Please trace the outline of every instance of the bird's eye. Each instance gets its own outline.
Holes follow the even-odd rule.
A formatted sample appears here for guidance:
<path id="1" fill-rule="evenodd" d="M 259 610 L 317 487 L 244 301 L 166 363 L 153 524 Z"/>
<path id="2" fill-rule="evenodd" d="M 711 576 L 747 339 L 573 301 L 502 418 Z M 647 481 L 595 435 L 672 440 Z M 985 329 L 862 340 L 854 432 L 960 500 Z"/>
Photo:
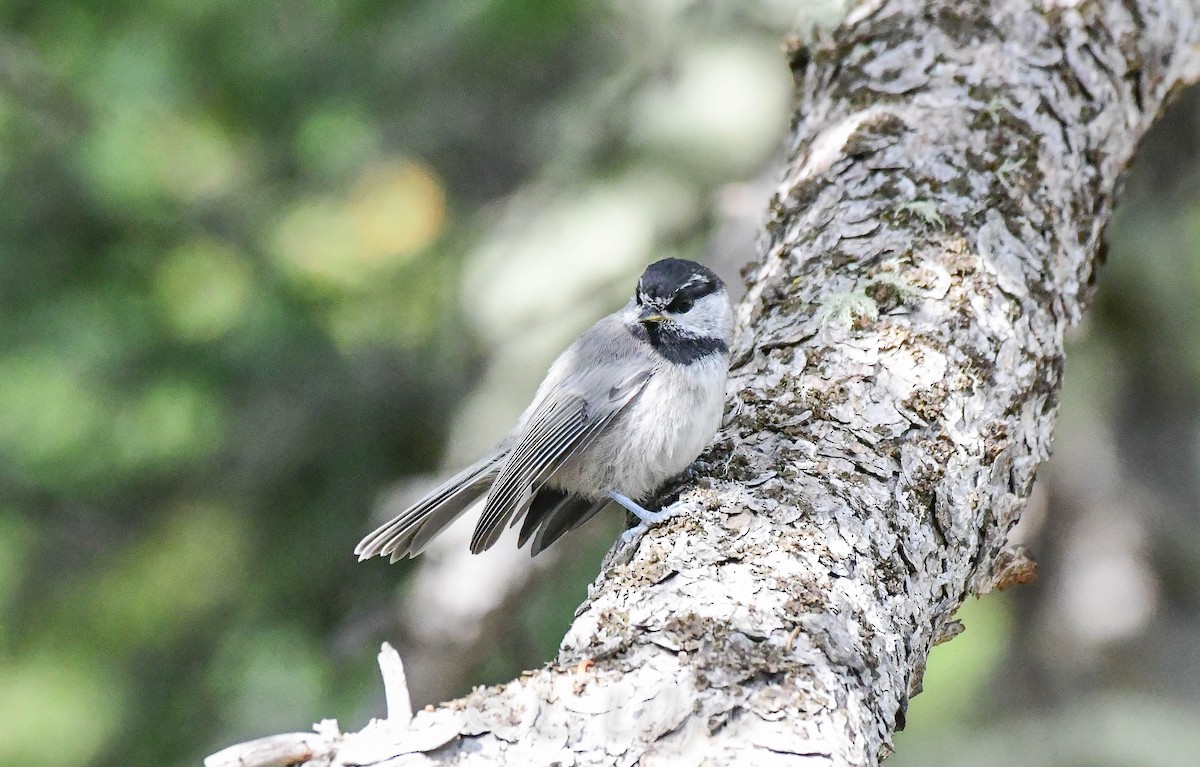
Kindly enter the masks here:
<path id="1" fill-rule="evenodd" d="M 666 307 L 668 311 L 675 313 L 686 313 L 694 306 L 694 300 L 690 296 L 680 295 L 674 298 Z"/>

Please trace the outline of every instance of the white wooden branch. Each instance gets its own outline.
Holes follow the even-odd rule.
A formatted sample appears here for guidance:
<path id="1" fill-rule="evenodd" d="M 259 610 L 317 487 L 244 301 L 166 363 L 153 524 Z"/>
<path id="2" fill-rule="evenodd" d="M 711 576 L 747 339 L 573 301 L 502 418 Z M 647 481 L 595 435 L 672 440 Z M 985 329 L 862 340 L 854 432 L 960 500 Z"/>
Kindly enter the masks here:
<path id="1" fill-rule="evenodd" d="M 726 427 L 679 502 L 688 510 L 608 559 L 552 664 L 529 675 L 416 714 L 410 722 L 374 723 L 360 734 L 334 735 L 309 748 L 311 764 L 408 765 L 871 765 L 887 753 L 932 646 L 960 629 L 951 617 L 965 595 L 1028 577 L 1030 562 L 1003 546 L 1028 497 L 1037 466 L 1048 455 L 1062 370 L 1064 330 L 1082 314 L 1122 168 L 1170 92 L 1200 75 L 1200 8 L 1185 0 L 883 0 L 857 5 L 829 41 L 789 51 L 799 95 L 788 161 L 759 256 L 748 269 Z"/>
<path id="2" fill-rule="evenodd" d="M 384 683 L 387 709 L 387 717 L 390 722 L 402 727 L 407 727 L 412 722 L 413 712 L 404 668 L 399 653 L 386 641 L 382 646 L 378 659 Z"/>

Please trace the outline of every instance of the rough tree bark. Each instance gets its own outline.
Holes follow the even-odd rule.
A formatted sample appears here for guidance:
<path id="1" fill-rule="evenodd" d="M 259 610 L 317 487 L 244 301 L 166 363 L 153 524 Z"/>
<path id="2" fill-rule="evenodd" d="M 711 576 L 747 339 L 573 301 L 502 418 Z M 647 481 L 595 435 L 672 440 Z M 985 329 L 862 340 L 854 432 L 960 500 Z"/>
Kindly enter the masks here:
<path id="1" fill-rule="evenodd" d="M 1064 330 L 1079 318 L 1093 281 L 1121 170 L 1167 96 L 1200 73 L 1200 7 L 1185 0 L 992 0 L 889 0 L 858 4 L 829 40 L 789 51 L 799 93 L 788 163 L 742 303 L 726 426 L 678 501 L 687 511 L 608 559 L 552 664 L 521 678 L 407 717 L 402 710 L 356 734 L 311 733 L 277 764 L 635 764 L 874 764 L 886 754 L 933 645 L 957 633 L 952 615 L 964 597 L 1021 577 L 1029 563 L 1003 546 L 1049 448 L 1062 371 Z M 211 756 L 209 764 L 234 764 L 237 751 Z"/>

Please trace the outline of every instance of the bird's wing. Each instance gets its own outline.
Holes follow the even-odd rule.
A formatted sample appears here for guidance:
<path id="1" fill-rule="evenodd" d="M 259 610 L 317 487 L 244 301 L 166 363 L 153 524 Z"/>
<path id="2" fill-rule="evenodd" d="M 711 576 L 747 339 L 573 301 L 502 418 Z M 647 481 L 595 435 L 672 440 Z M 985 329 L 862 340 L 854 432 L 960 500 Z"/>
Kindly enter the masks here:
<path id="1" fill-rule="evenodd" d="M 392 562 L 406 556 L 414 556 L 422 550 L 430 539 L 454 521 L 484 493 L 498 474 L 507 452 L 505 442 L 478 462 L 444 481 L 406 510 L 365 537 L 356 547 L 354 551 L 361 561 L 377 555 L 389 556 Z"/>
<path id="2" fill-rule="evenodd" d="M 559 492 L 559 497 L 554 504 L 547 503 L 540 511 L 537 507 L 543 496 L 552 491 L 550 487 L 543 487 L 538 493 L 534 503 L 530 506 L 521 529 L 518 545 L 523 545 L 532 535 L 531 556 L 535 556 L 548 547 L 564 534 L 578 528 L 588 521 L 612 501 L 606 497 L 596 501 L 592 501 L 576 496 Z"/>
<path id="3" fill-rule="evenodd" d="M 492 546 L 509 520 L 515 521 L 524 514 L 543 483 L 568 460 L 582 449 L 637 397 L 654 374 L 650 364 L 630 364 L 630 357 L 586 357 L 593 364 L 579 375 L 568 377 L 545 391 L 525 418 L 517 441 L 505 460 L 487 498 L 484 510 L 471 541 L 471 551 L 477 553 Z"/>

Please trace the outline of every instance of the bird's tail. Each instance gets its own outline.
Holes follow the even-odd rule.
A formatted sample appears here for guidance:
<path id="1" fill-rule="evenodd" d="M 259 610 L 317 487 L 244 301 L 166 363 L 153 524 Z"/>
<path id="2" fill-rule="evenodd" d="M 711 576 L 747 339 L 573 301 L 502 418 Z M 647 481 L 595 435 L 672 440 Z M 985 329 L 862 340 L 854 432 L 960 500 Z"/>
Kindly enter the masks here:
<path id="1" fill-rule="evenodd" d="M 389 556 L 391 562 L 418 555 L 432 538 L 448 526 L 487 491 L 499 472 L 507 453 L 497 451 L 448 479 L 403 512 L 362 539 L 354 550 L 360 561 L 376 556 Z"/>

